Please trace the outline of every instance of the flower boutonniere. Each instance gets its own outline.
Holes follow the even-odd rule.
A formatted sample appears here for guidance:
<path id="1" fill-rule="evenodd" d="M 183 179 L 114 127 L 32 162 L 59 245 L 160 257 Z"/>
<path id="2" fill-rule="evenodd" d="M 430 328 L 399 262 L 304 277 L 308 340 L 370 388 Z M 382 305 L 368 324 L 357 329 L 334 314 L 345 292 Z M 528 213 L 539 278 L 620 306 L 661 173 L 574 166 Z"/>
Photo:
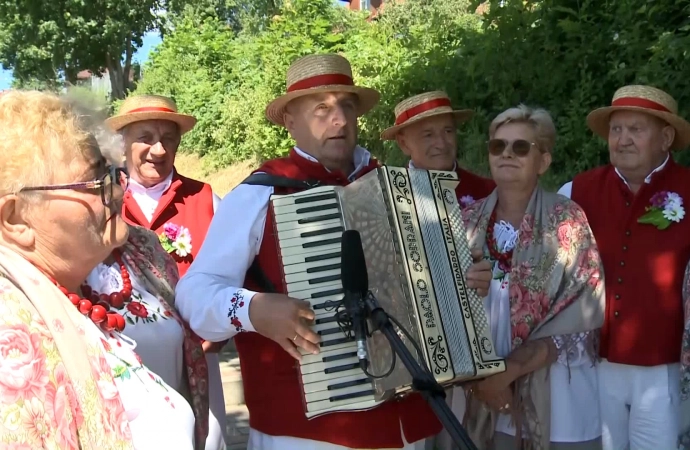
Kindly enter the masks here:
<path id="1" fill-rule="evenodd" d="M 466 195 L 459 198 L 460 206 L 464 208 L 469 206 L 473 204 L 476 200 L 470 195 Z"/>
<path id="2" fill-rule="evenodd" d="M 652 205 L 645 208 L 646 213 L 638 219 L 638 223 L 655 225 L 660 230 L 664 230 L 670 226 L 672 222 L 679 222 L 684 218 L 685 212 L 683 206 L 683 200 L 677 193 L 666 191 L 660 191 L 652 196 L 650 201 Z"/>
<path id="3" fill-rule="evenodd" d="M 159 236 L 159 240 L 161 243 L 163 248 L 169 253 L 175 253 L 179 256 L 184 258 L 192 251 L 191 239 L 191 235 L 188 229 L 185 227 L 171 223 L 167 223 L 164 225 L 163 232 Z"/>

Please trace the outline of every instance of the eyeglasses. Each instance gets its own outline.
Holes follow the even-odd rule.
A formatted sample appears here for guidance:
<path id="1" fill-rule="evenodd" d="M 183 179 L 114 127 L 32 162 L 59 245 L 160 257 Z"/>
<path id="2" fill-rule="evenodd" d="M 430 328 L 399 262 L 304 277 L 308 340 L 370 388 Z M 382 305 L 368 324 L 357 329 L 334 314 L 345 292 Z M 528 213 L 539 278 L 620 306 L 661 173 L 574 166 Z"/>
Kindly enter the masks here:
<path id="1" fill-rule="evenodd" d="M 523 139 L 519 139 L 512 141 L 501 139 L 492 139 L 488 141 L 488 150 L 491 155 L 497 156 L 501 156 L 507 148 L 511 148 L 514 154 L 519 157 L 525 157 L 530 151 L 533 146 L 537 146 L 537 144 Z"/>
<path id="2" fill-rule="evenodd" d="M 104 206 L 110 206 L 113 199 L 114 192 L 114 184 L 116 183 L 126 190 L 129 182 L 129 176 L 126 169 L 119 167 L 109 166 L 107 172 L 100 178 L 96 180 L 76 183 L 38 186 L 21 188 L 20 192 L 58 190 L 66 189 L 73 190 L 99 190 L 102 202 Z"/>

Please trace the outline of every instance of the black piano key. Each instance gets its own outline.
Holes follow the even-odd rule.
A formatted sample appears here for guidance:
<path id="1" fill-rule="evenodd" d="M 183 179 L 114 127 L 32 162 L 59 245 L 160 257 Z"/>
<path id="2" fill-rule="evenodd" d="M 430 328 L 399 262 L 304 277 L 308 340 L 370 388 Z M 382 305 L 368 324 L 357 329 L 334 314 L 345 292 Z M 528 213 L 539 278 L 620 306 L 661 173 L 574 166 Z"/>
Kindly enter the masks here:
<path id="1" fill-rule="evenodd" d="M 306 232 L 300 234 L 300 238 L 305 238 L 317 236 L 327 234 L 335 233 L 339 232 L 343 232 L 344 230 L 342 226 L 326 228 L 325 229 Z"/>
<path id="2" fill-rule="evenodd" d="M 340 219 L 342 214 L 338 213 L 332 213 L 334 214 L 330 214 L 324 215 L 311 217 L 300 219 L 296 222 L 299 224 L 304 224 L 317 222 L 336 219 Z"/>
<path id="3" fill-rule="evenodd" d="M 344 293 L 344 290 L 341 288 L 337 288 L 339 289 L 334 289 L 311 294 L 310 298 L 314 299 L 321 298 L 329 296 L 336 295 Z"/>
<path id="4" fill-rule="evenodd" d="M 334 384 L 327 387 L 327 390 L 334 390 L 357 386 L 360 385 L 369 384 L 370 380 L 366 378 L 362 378 L 362 379 Z"/>
<path id="5" fill-rule="evenodd" d="M 313 273 L 339 269 L 341 268 L 341 264 L 339 262 L 338 264 L 334 264 L 316 267 L 308 268 L 306 272 L 307 273 Z"/>
<path id="6" fill-rule="evenodd" d="M 326 335 L 327 335 L 343 333 L 343 331 L 339 328 L 330 328 L 332 329 L 321 330 L 316 333 L 323 336 Z"/>
<path id="7" fill-rule="evenodd" d="M 317 284 L 334 281 L 340 280 L 341 276 L 340 274 L 335 274 L 337 275 L 333 275 L 324 277 L 315 278 L 308 281 L 309 284 Z"/>
<path id="8" fill-rule="evenodd" d="M 327 193 L 329 194 L 325 194 L 305 197 L 299 197 L 294 200 L 295 205 L 296 204 L 307 203 L 325 200 L 333 199 L 337 198 L 335 193 Z"/>
<path id="9" fill-rule="evenodd" d="M 357 356 L 357 352 L 347 352 L 349 353 L 345 353 L 337 355 L 327 356 L 323 358 L 322 357 L 322 362 L 330 362 L 339 360 L 344 359 L 352 358 Z"/>
<path id="10" fill-rule="evenodd" d="M 340 319 L 335 315 L 332 315 L 334 316 L 324 318 L 320 318 L 315 320 L 315 324 L 322 324 L 336 322 Z"/>
<path id="11" fill-rule="evenodd" d="M 325 260 L 329 259 L 340 258 L 342 253 L 338 252 L 333 252 L 335 253 L 317 255 L 313 256 L 306 257 L 304 261 L 305 263 L 322 261 Z"/>
<path id="12" fill-rule="evenodd" d="M 337 345 L 345 343 L 354 342 L 354 336 L 350 337 L 345 337 L 321 342 L 320 345 L 322 347 L 327 347 L 335 345 Z"/>
<path id="13" fill-rule="evenodd" d="M 352 364 L 348 364 L 329 368 L 325 369 L 324 372 L 326 374 L 336 373 L 345 371 L 355 369 L 359 367 L 359 363 L 350 363 Z"/>
<path id="14" fill-rule="evenodd" d="M 295 211 L 296 214 L 303 214 L 313 212 L 329 210 L 334 209 L 338 209 L 338 207 L 337 203 L 333 203 L 331 204 L 314 206 L 310 207 L 300 208 Z"/>
<path id="15" fill-rule="evenodd" d="M 321 303 L 312 305 L 312 309 L 316 310 L 320 309 L 337 308 L 341 303 L 342 305 L 342 300 L 334 301 L 330 300 L 332 301 L 328 301 Z"/>
<path id="16" fill-rule="evenodd" d="M 374 390 L 372 389 L 373 390 L 368 390 L 360 392 L 340 395 L 331 397 L 328 399 L 332 402 L 340 401 L 345 400 L 352 399 L 360 397 L 369 396 L 374 394 Z"/>
<path id="17" fill-rule="evenodd" d="M 329 239 L 325 240 L 312 242 L 309 242 L 302 244 L 303 249 L 304 248 L 312 248 L 321 246 L 326 245 L 336 244 L 342 242 L 342 238 L 338 237 L 338 238 Z"/>

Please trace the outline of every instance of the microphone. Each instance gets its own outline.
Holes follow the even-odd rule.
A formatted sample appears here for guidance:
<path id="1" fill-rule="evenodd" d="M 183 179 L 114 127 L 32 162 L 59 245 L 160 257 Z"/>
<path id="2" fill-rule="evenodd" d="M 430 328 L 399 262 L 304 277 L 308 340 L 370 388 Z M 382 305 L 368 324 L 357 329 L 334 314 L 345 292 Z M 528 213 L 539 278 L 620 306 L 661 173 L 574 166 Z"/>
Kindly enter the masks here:
<path id="1" fill-rule="evenodd" d="M 359 232 L 355 230 L 343 231 L 341 245 L 341 277 L 344 293 L 344 305 L 350 318 L 357 347 L 357 356 L 360 361 L 360 367 L 365 371 L 367 363 L 366 335 L 367 328 L 363 303 L 368 291 L 368 276 L 365 259 Z"/>

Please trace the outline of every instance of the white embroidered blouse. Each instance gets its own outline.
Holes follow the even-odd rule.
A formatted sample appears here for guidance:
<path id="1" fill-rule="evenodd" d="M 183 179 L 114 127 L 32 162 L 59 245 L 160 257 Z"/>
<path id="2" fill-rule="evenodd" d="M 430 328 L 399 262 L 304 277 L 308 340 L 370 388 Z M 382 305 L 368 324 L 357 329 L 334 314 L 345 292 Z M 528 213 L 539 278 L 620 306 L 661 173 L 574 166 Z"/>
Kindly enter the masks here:
<path id="1" fill-rule="evenodd" d="M 106 361 L 110 368 L 129 423 L 135 450 L 155 450 L 163 448 L 173 448 L 183 450 L 194 450 L 194 429 L 195 419 L 191 406 L 176 390 L 142 364 L 141 360 L 135 352 L 136 343 L 127 337 L 115 332 L 102 332 L 92 321 L 87 321 L 89 332 L 99 334 Z"/>

